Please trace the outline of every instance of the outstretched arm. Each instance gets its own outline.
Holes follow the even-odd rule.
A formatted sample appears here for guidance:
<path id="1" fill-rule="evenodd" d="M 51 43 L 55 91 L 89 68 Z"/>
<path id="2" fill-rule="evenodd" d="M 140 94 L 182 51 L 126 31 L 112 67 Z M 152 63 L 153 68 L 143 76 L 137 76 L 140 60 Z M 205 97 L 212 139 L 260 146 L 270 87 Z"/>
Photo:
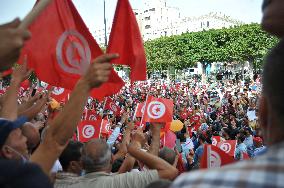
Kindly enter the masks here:
<path id="1" fill-rule="evenodd" d="M 56 117 L 50 124 L 47 129 L 46 135 L 43 141 L 38 148 L 31 157 L 31 161 L 36 163 L 40 165 L 46 174 L 49 174 L 50 170 L 57 158 L 58 158 L 72 136 L 79 122 L 82 115 L 87 98 L 92 88 L 98 87 L 103 83 L 108 81 L 112 66 L 109 62 L 113 59 L 117 58 L 119 56 L 115 54 L 105 54 L 95 59 L 84 76 L 83 75 L 76 85 L 70 97 L 70 99 L 67 103 L 64 108 Z"/>

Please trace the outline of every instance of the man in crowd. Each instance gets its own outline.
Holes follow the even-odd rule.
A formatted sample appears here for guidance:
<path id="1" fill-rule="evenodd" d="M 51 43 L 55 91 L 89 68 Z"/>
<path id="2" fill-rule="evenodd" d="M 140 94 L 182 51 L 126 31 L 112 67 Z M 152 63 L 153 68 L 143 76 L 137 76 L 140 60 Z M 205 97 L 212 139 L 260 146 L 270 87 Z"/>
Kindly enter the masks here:
<path id="1" fill-rule="evenodd" d="M 59 158 L 60 164 L 62 165 L 63 171 L 56 174 L 55 184 L 55 188 L 60 188 L 67 187 L 78 181 L 78 177 L 83 173 L 82 161 L 81 160 L 82 154 L 83 144 L 77 141 L 70 141 L 62 153 Z"/>
<path id="2" fill-rule="evenodd" d="M 128 148 L 128 153 L 149 168 L 154 170 L 149 170 L 138 172 L 134 172 L 124 173 L 117 175 L 112 175 L 110 174 L 112 163 L 111 151 L 109 147 L 105 141 L 99 139 L 91 141 L 84 146 L 82 160 L 84 169 L 86 170 L 86 175 L 81 178 L 78 183 L 71 186 L 72 187 L 86 187 L 84 188 L 93 187 L 113 187 L 115 184 L 115 187 L 126 187 L 124 188 L 131 187 L 144 187 L 150 183 L 160 178 L 164 179 L 168 179 L 173 180 L 177 175 L 177 170 L 167 162 L 153 155 L 143 151 L 141 151 L 141 147 L 146 143 L 145 135 L 141 132 L 138 131 L 133 134 L 130 146 Z"/>

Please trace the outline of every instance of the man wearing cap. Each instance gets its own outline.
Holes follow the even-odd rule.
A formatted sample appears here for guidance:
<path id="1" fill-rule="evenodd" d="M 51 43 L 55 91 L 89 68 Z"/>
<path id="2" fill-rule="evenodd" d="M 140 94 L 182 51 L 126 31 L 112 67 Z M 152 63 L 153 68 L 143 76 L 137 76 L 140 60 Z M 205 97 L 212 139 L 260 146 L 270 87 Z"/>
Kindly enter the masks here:
<path id="1" fill-rule="evenodd" d="M 28 155 L 27 138 L 23 135 L 21 130 L 20 128 L 27 122 L 27 118 L 23 117 L 21 117 L 14 121 L 10 121 L 6 119 L 0 119 L 0 158 L 17 160 L 21 160 L 25 161 L 28 159 Z"/>

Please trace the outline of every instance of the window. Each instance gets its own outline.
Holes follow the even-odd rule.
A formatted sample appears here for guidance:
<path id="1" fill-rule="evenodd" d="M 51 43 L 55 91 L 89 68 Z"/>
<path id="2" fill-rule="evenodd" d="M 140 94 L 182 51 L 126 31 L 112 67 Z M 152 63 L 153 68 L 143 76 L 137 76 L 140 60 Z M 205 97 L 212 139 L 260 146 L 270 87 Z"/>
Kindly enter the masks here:
<path id="1" fill-rule="evenodd" d="M 150 16 L 146 17 L 145 16 L 145 20 L 150 20 Z"/>
<path id="2" fill-rule="evenodd" d="M 152 8 L 148 11 L 155 11 L 155 8 Z"/>
<path id="3" fill-rule="evenodd" d="M 207 21 L 207 27 L 209 27 L 209 21 Z"/>
<path id="4" fill-rule="evenodd" d="M 146 25 L 145 28 L 146 29 L 148 29 L 152 27 L 150 25 Z"/>

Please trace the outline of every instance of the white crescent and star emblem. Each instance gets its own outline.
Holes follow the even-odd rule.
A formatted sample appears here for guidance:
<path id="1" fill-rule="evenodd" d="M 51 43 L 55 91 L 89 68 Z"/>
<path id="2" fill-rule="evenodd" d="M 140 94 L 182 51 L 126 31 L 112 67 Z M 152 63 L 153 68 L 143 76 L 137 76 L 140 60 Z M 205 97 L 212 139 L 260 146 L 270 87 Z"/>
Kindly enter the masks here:
<path id="1" fill-rule="evenodd" d="M 217 146 L 217 142 L 218 143 L 216 139 L 217 138 L 212 138 L 212 145 Z"/>
<path id="2" fill-rule="evenodd" d="M 89 120 L 92 121 L 96 121 L 97 119 L 96 115 L 93 115 L 93 114 L 89 116 Z"/>
<path id="3" fill-rule="evenodd" d="M 220 155 L 216 152 L 212 150 L 211 151 L 211 146 L 208 146 L 207 151 L 208 167 L 209 168 L 213 168 L 220 167 L 222 163 Z"/>
<path id="4" fill-rule="evenodd" d="M 231 149 L 231 145 L 228 143 L 223 143 L 220 145 L 220 149 L 227 153 L 229 153 Z"/>
<path id="5" fill-rule="evenodd" d="M 59 66 L 64 72 L 74 74 L 81 75 L 85 73 L 88 68 L 91 61 L 91 51 L 87 41 L 78 31 L 74 30 L 66 30 L 60 37 L 57 43 L 56 50 L 56 52 L 57 62 Z"/>
<path id="6" fill-rule="evenodd" d="M 111 129 L 111 127 L 109 123 L 105 126 L 107 127 L 105 128 L 107 132 L 108 130 L 108 133 Z"/>
<path id="7" fill-rule="evenodd" d="M 64 91 L 66 89 L 58 87 L 54 87 L 53 91 L 51 92 L 55 95 L 61 95 Z"/>
<path id="8" fill-rule="evenodd" d="M 95 133 L 95 130 L 93 126 L 91 125 L 85 125 L 82 130 L 82 134 L 84 138 L 88 138 L 87 139 L 92 137 Z"/>
<path id="9" fill-rule="evenodd" d="M 166 109 L 165 105 L 161 102 L 157 101 L 153 101 L 151 102 L 150 102 L 148 106 L 147 111 L 148 116 L 152 119 L 158 119 L 165 115 Z"/>

